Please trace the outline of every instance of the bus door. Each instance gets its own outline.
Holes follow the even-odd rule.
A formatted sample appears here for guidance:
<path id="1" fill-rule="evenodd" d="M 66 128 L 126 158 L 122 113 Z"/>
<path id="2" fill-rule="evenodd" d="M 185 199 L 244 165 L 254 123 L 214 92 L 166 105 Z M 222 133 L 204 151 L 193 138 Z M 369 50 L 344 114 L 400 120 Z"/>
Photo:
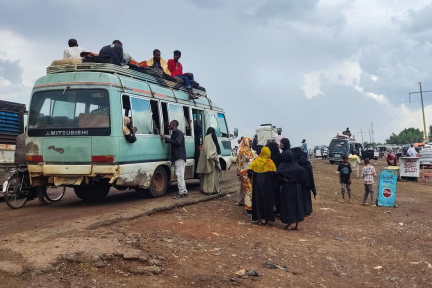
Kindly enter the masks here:
<path id="1" fill-rule="evenodd" d="M 192 118 L 189 106 L 186 106 L 172 103 L 168 103 L 167 106 L 168 106 L 169 122 L 176 120 L 178 121 L 179 125 L 177 128 L 182 131 L 185 137 L 186 159 L 185 179 L 193 178 L 194 174 L 194 167 L 193 162 L 187 160 L 194 158 L 194 140 L 193 133 Z"/>
<path id="2" fill-rule="evenodd" d="M 196 167 L 197 167 L 200 154 L 203 142 L 204 128 L 204 110 L 192 109 L 194 140 L 195 145 L 194 152 L 195 178 L 197 178 L 196 171 Z"/>

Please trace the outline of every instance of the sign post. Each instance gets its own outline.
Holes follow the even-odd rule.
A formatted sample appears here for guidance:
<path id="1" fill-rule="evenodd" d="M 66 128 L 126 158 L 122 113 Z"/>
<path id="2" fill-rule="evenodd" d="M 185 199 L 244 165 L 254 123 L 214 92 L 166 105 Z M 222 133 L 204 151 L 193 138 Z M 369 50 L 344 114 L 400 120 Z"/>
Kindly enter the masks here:
<path id="1" fill-rule="evenodd" d="M 382 169 L 384 170 L 380 170 L 378 180 L 378 196 L 377 198 L 378 202 L 378 206 L 394 207 L 395 203 L 396 194 L 397 182 L 398 175 L 396 170 Z"/>
<path id="2" fill-rule="evenodd" d="M 400 160 L 400 176 L 402 177 L 406 177 L 419 178 L 420 176 L 420 158 L 418 157 L 400 157 L 399 162 Z"/>

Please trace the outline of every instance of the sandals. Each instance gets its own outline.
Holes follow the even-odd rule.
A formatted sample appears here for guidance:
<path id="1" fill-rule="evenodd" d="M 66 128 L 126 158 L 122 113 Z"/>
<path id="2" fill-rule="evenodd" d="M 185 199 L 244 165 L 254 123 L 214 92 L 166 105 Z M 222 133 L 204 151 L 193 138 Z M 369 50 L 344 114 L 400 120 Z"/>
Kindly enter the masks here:
<path id="1" fill-rule="evenodd" d="M 188 194 L 175 194 L 177 195 L 173 196 L 173 199 L 179 199 L 183 198 L 188 197 Z"/>

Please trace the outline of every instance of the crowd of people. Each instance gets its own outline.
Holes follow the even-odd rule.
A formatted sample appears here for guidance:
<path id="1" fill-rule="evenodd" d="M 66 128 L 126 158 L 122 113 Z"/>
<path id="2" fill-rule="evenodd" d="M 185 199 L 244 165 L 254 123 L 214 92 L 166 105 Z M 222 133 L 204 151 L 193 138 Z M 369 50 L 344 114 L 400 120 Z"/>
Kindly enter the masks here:
<path id="1" fill-rule="evenodd" d="M 299 223 L 313 212 L 311 192 L 316 197 L 316 191 L 313 174 L 312 165 L 308 160 L 307 147 L 299 147 L 291 149 L 290 141 L 286 138 L 280 139 L 280 145 L 275 140 L 264 147 L 259 147 L 255 152 L 251 146 L 256 146 L 251 138 L 246 137 L 241 139 L 241 144 L 237 159 L 237 173 L 240 183 L 240 194 L 236 205 L 245 207 L 245 213 L 252 218 L 252 222 L 261 225 L 266 225 L 270 222 L 275 222 L 275 217 L 280 217 L 281 222 L 286 224 L 285 229 L 300 230 Z"/>
<path id="2" fill-rule="evenodd" d="M 182 64 L 178 61 L 181 57 L 181 53 L 178 49 L 173 52 L 173 59 L 165 60 L 161 57 L 161 52 L 158 48 L 153 50 L 153 57 L 146 61 L 137 62 L 129 53 L 124 51 L 122 42 L 118 40 L 114 40 L 112 44 L 102 47 L 99 53 L 91 52 L 84 48 L 79 46 L 76 39 L 70 39 L 68 42 L 68 46 L 64 51 L 63 56 L 63 60 L 53 62 L 53 65 L 60 64 L 65 64 L 71 61 L 76 61 L 71 63 L 89 62 L 102 63 L 109 63 L 120 66 L 127 66 L 133 68 L 151 68 L 156 70 L 163 74 L 173 77 L 176 81 L 184 83 L 189 95 L 189 99 L 194 99 L 198 98 L 193 93 L 192 86 L 197 84 L 192 73 L 184 73 Z"/>

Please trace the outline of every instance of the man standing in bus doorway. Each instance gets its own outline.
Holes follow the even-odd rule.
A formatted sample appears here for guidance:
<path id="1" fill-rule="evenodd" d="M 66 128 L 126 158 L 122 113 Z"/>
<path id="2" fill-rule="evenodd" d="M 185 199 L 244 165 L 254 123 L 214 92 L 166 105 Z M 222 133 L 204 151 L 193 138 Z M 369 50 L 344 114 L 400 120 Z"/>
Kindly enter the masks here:
<path id="1" fill-rule="evenodd" d="M 175 172 L 177 177 L 178 189 L 178 194 L 173 197 L 175 199 L 179 199 L 188 196 L 188 192 L 186 188 L 185 179 L 184 180 L 186 158 L 185 141 L 184 135 L 182 131 L 178 130 L 179 123 L 176 119 L 170 122 L 169 128 L 172 132 L 171 138 L 168 138 L 164 135 L 160 135 L 161 139 L 167 143 L 171 144 L 171 161 L 175 166 Z"/>

